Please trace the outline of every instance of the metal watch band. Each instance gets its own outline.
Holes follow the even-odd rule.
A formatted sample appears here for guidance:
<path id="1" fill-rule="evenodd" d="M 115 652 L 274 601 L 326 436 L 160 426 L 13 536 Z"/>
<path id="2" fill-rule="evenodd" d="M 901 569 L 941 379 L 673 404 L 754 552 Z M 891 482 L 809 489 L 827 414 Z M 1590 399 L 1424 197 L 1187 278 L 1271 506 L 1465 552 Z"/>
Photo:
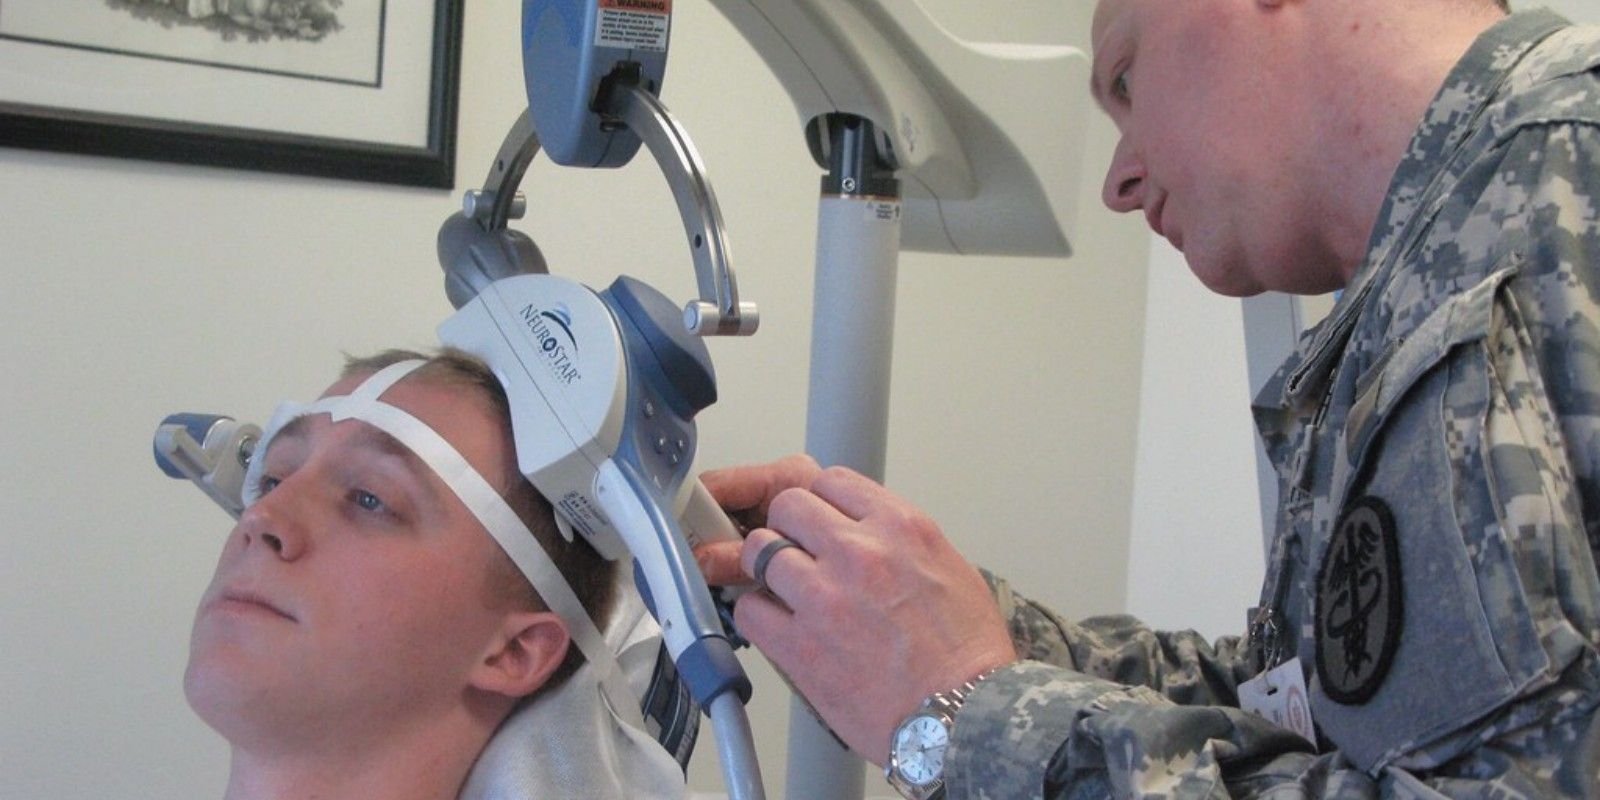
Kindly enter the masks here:
<path id="1" fill-rule="evenodd" d="M 955 717 L 977 685 L 1002 667 L 995 667 L 954 688 L 929 695 L 917 709 L 897 726 L 891 737 L 890 756 L 885 768 L 885 776 L 890 785 L 904 796 L 913 800 L 942 800 L 945 796 L 945 789 L 942 777 L 919 790 L 906 783 L 896 771 L 895 738 L 903 726 L 916 717 L 932 715 L 939 717 L 947 731 L 953 735 Z"/>
<path id="2" fill-rule="evenodd" d="M 952 689 L 942 692 L 937 692 L 925 699 L 921 709 L 929 709 L 937 706 L 953 723 L 955 714 L 965 704 L 966 700 L 981 682 L 1003 667 L 995 667 L 981 673 L 972 679 Z"/>

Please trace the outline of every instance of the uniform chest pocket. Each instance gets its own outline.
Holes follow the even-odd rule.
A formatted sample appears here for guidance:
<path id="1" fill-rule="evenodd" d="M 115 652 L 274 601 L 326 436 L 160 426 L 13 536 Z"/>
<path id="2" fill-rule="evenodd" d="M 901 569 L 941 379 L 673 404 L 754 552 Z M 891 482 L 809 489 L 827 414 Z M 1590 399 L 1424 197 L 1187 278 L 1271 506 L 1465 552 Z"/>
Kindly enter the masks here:
<path id="1" fill-rule="evenodd" d="M 1443 760 L 1474 745 L 1469 732 L 1497 709 L 1549 677 L 1550 661 L 1540 643 L 1519 573 L 1514 535 L 1505 525 L 1506 492 L 1528 495 L 1528 486 L 1508 487 L 1493 465 L 1503 445 L 1508 397 L 1528 389 L 1506 382 L 1494 348 L 1519 323 L 1505 313 L 1501 288 L 1516 270 L 1510 266 L 1443 304 L 1363 377 L 1346 418 L 1328 498 L 1330 526 L 1312 550 L 1310 597 L 1315 641 L 1313 712 L 1319 726 L 1361 769 L 1375 770 L 1426 750 L 1427 761 Z M 1517 469 L 1520 481 L 1533 475 Z"/>

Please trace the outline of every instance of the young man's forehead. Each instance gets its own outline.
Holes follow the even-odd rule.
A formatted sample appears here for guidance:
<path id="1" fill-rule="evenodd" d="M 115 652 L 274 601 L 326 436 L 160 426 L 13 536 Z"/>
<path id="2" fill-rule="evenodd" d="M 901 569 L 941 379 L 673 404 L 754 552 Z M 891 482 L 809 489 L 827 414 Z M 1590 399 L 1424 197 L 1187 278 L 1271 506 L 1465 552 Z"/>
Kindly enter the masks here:
<path id="1" fill-rule="evenodd" d="M 432 471 L 416 453 L 389 434 L 359 419 L 345 420 L 335 424 L 323 414 L 300 416 L 287 423 L 274 437 L 268 448 L 286 440 L 304 440 L 310 438 L 314 428 L 330 429 L 336 424 L 347 427 L 350 446 L 402 461 L 406 468 L 422 478 L 432 477 Z M 321 416 L 327 425 L 318 425 L 312 421 Z"/>

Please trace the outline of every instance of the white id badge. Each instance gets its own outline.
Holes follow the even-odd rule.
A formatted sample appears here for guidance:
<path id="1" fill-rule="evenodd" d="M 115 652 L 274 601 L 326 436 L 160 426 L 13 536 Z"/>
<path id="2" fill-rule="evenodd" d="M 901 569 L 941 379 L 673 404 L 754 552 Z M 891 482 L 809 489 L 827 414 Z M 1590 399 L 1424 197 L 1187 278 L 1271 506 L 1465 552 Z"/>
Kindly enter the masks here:
<path id="1" fill-rule="evenodd" d="M 1316 739 L 1306 686 L 1300 660 L 1295 658 L 1238 686 L 1240 707 L 1298 735 L 1315 745 Z"/>

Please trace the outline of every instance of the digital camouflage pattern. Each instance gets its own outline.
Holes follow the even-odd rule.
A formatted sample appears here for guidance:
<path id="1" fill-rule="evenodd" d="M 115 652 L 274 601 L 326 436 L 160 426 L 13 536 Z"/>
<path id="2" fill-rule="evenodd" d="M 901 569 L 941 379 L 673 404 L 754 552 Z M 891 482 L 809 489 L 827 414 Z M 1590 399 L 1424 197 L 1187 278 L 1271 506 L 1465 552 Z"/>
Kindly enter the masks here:
<path id="1" fill-rule="evenodd" d="M 1283 637 L 1254 642 L 1152 631 L 1127 616 L 1069 622 L 990 580 L 1024 661 L 993 674 L 975 690 L 957 719 L 946 768 L 950 799 L 1050 797 L 1497 798 L 1600 797 L 1600 583 L 1595 564 L 1600 542 L 1600 27 L 1572 27 L 1548 11 L 1514 15 L 1484 34 L 1445 81 L 1398 169 L 1363 266 L 1328 319 L 1313 330 L 1255 401 L 1257 422 L 1280 477 L 1280 518 L 1261 603 L 1275 612 Z M 1400 593 L 1397 638 L 1346 636 L 1315 613 L 1322 603 L 1344 624 L 1377 605 L 1339 593 L 1372 582 L 1329 582 L 1319 595 L 1316 578 L 1346 509 L 1377 507 L 1391 510 Z M 1237 707 L 1237 686 L 1266 667 L 1274 642 L 1306 672 L 1319 737 L 1318 748 Z M 1331 680 L 1383 658 L 1374 691 L 1330 699 L 1316 668 L 1321 654 Z M 1355 567 L 1380 566 L 1371 550 L 1345 546 L 1368 560 Z"/>

